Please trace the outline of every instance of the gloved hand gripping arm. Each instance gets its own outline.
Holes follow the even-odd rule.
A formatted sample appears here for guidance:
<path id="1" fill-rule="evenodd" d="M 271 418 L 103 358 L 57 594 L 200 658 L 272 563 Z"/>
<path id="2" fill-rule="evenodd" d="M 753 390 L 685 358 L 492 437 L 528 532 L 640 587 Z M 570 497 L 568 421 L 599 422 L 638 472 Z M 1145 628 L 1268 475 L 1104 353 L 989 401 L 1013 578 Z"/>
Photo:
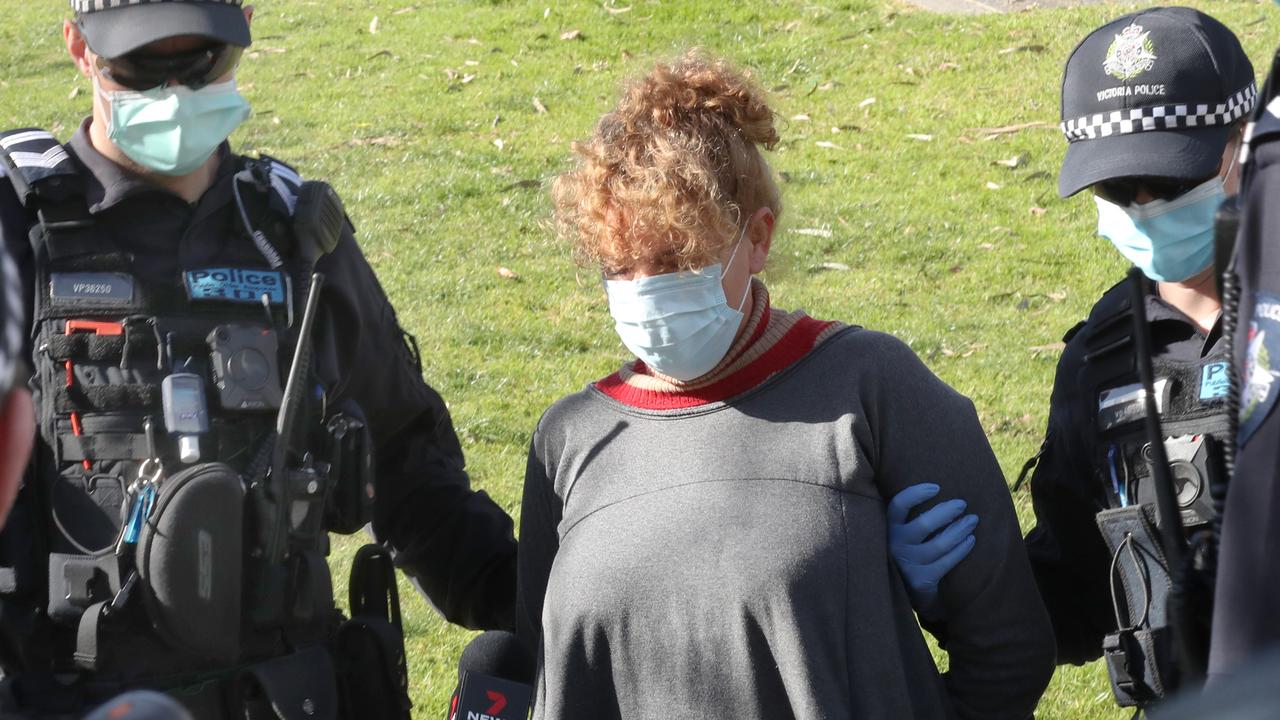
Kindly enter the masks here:
<path id="1" fill-rule="evenodd" d="M 966 503 L 958 498 L 941 502 L 909 519 L 912 510 L 921 507 L 940 492 L 940 487 L 930 482 L 910 486 L 895 495 L 888 505 L 887 514 L 890 553 L 907 585 L 908 593 L 916 610 L 926 618 L 936 615 L 939 581 L 970 553 L 975 543 L 973 532 L 980 520 L 975 514 L 964 515 Z"/>

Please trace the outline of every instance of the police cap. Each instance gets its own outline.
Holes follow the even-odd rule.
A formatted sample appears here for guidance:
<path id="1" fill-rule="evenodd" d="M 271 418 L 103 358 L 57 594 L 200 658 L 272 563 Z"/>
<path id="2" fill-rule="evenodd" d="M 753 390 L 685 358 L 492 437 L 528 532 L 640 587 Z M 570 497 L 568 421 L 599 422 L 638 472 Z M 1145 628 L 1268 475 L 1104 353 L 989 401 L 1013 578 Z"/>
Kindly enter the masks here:
<path id="1" fill-rule="evenodd" d="M 109 59 L 118 57 L 150 43 L 171 37 L 185 35 L 204 36 L 229 45 L 247 47 L 250 43 L 249 26 L 241 7 L 243 0 L 70 0 L 78 24 L 89 46 L 96 54 Z"/>
<path id="2" fill-rule="evenodd" d="M 1220 22 L 1194 8 L 1160 7 L 1143 10 L 1111 21 L 1091 33 L 1074 49 L 1065 66 L 1061 100 L 1061 127 L 1069 143 L 1059 179 L 1059 191 L 1063 198 L 1104 180 L 1138 176 L 1193 181 L 1209 177 L 1218 169 L 1232 124 L 1248 116 L 1257 99 L 1254 71 L 1236 36 Z"/>

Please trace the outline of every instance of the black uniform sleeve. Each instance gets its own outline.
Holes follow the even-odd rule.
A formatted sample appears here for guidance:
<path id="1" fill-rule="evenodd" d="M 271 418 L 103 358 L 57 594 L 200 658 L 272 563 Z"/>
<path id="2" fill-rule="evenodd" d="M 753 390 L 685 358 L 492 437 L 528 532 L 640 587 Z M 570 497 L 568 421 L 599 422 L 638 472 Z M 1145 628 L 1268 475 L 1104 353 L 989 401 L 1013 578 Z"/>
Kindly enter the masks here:
<path id="1" fill-rule="evenodd" d="M 1242 199 L 1243 211 L 1236 262 L 1241 297 L 1234 346 L 1236 368 L 1242 378 L 1244 421 L 1222 523 L 1209 664 L 1211 683 L 1221 676 L 1238 674 L 1252 667 L 1261 651 L 1280 642 L 1280 614 L 1276 610 L 1276 600 L 1280 595 L 1280 575 L 1275 558 L 1280 545 L 1280 414 L 1276 395 L 1280 392 L 1280 353 L 1274 352 L 1280 324 L 1269 310 L 1265 315 L 1255 311 L 1261 299 L 1271 308 L 1280 296 L 1280 167 L 1280 136 L 1268 138 L 1253 149 L 1254 173 Z M 1263 138 L 1261 129 L 1269 121 L 1273 132 L 1280 133 L 1274 113 L 1268 112 L 1254 137 Z M 1247 387 L 1248 370 L 1255 375 Z"/>
<path id="2" fill-rule="evenodd" d="M 988 443 L 972 403 L 933 375 L 907 346 L 890 336 L 881 335 L 872 353 L 884 368 L 862 392 L 867 399 L 868 422 L 873 433 L 872 460 L 881 497 L 891 498 L 906 487 L 926 480 L 942 487 L 938 500 L 961 498 L 980 519 L 973 551 L 940 582 L 938 608 L 927 625 L 951 657 L 945 683 L 959 718 L 1030 718 L 1053 673 L 1054 648 L 1050 623 L 1040 599 L 1020 539 L 1018 521 L 1001 469 Z"/>
<path id="3" fill-rule="evenodd" d="M 315 337 L 319 367 L 333 376 L 324 378 L 333 389 L 334 401 L 353 399 L 365 413 L 375 441 L 376 494 L 372 532 L 381 541 L 390 541 L 397 563 L 448 621 L 473 629 L 510 629 L 514 627 L 516 548 L 511 518 L 483 492 L 471 489 L 461 449 L 444 400 L 423 381 L 419 365 L 374 274 L 348 230 L 334 251 L 322 259 L 317 269 L 326 274 L 323 311 L 317 319 Z"/>
<path id="4" fill-rule="evenodd" d="M 559 538 L 557 530 L 563 510 L 538 448 L 538 440 L 536 434 L 530 448 L 522 500 L 518 581 L 518 635 L 531 652 L 538 653 L 542 631 L 541 622 L 542 612 L 551 569 L 558 549 Z"/>
<path id="5" fill-rule="evenodd" d="M 1068 346 L 1058 367 L 1043 451 L 1030 482 L 1036 525 L 1024 540 L 1036 581 L 1053 623 L 1059 663 L 1083 664 L 1101 656 L 1103 636 L 1116 628 L 1109 587 L 1110 556 L 1094 518 L 1104 506 L 1097 483 L 1089 467 L 1087 449 L 1079 434 L 1088 430 L 1076 407 L 1081 400 L 1074 391 L 1078 352 L 1075 346 Z"/>

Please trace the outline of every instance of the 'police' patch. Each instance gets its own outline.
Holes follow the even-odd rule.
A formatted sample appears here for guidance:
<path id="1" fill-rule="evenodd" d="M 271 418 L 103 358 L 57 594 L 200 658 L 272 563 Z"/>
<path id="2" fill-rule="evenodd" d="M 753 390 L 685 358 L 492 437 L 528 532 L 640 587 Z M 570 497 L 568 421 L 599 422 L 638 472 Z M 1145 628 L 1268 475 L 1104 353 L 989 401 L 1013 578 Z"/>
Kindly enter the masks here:
<path id="1" fill-rule="evenodd" d="M 285 274 L 279 271 L 226 268 L 210 268 L 184 272 L 184 278 L 188 297 L 194 301 L 225 301 L 249 303 L 261 303 L 264 295 L 272 305 L 283 305 L 287 303 L 288 292 Z"/>
<path id="2" fill-rule="evenodd" d="M 1225 397 L 1229 392 L 1228 362 L 1215 362 L 1204 365 L 1201 370 L 1201 376 L 1199 396 L 1200 401 L 1207 401 Z"/>
<path id="3" fill-rule="evenodd" d="M 134 299 L 134 279 L 129 275 L 121 273 L 52 273 L 50 277 L 50 298 L 55 303 L 61 301 L 71 303 L 89 302 L 97 304 L 131 304 Z"/>
<path id="4" fill-rule="evenodd" d="M 1280 373 L 1276 365 L 1280 357 L 1280 295 L 1266 292 L 1258 292 L 1248 331 L 1248 342 L 1244 368 L 1244 383 L 1241 398 L 1240 415 L 1239 442 L 1244 445 L 1272 410 L 1280 393 L 1280 385 L 1276 381 Z"/>

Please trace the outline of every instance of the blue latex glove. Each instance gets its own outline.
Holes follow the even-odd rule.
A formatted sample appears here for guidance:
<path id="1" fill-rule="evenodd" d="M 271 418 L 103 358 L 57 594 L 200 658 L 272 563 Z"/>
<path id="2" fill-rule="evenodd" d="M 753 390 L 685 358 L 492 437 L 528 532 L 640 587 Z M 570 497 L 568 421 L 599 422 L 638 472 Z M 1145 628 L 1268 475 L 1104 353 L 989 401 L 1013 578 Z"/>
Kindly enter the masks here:
<path id="1" fill-rule="evenodd" d="M 976 542 L 973 532 L 979 521 L 974 514 L 963 515 L 967 505 L 963 500 L 955 499 L 939 503 L 907 522 L 911 510 L 936 496 L 941 489 L 937 484 L 925 483 L 911 486 L 899 492 L 888 504 L 887 515 L 890 552 L 907 584 L 909 594 L 916 609 L 924 615 L 935 609 L 939 581 L 970 553 Z"/>

